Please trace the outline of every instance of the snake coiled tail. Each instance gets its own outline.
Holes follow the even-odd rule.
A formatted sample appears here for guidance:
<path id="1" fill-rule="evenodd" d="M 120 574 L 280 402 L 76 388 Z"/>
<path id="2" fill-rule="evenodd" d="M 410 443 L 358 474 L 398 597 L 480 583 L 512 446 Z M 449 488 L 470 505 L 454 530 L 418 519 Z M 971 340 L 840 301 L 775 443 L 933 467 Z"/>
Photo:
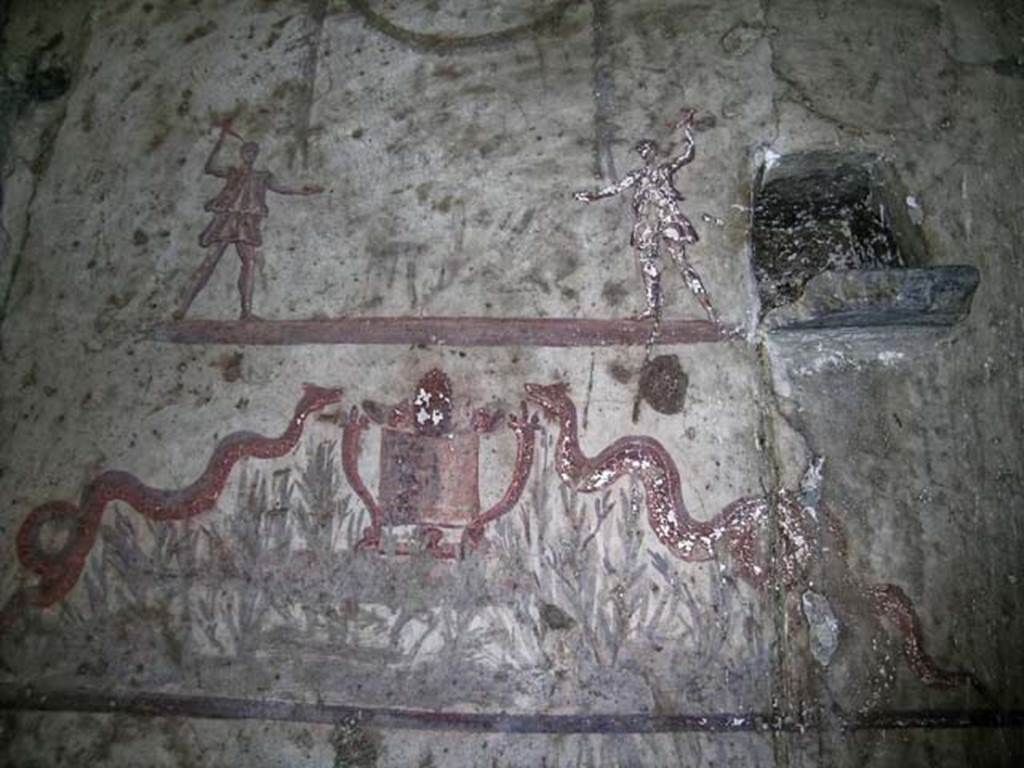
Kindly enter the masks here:
<path id="1" fill-rule="evenodd" d="M 898 586 L 891 584 L 873 584 L 863 588 L 862 592 L 870 601 L 877 615 L 890 621 L 902 637 L 904 654 L 909 665 L 922 681 L 928 686 L 943 689 L 969 685 L 982 694 L 988 694 L 985 686 L 970 672 L 942 668 L 925 650 L 923 632 L 918 615 L 909 596 Z"/>
<path id="2" fill-rule="evenodd" d="M 338 388 L 325 388 L 307 384 L 286 429 L 276 438 L 245 431 L 232 433 L 217 444 L 202 474 L 189 487 L 173 490 L 151 488 L 126 471 L 103 472 L 84 487 L 78 505 L 60 500 L 47 502 L 32 510 L 21 525 L 16 538 L 17 557 L 24 567 L 39 577 L 38 584 L 15 594 L 0 613 L 0 627 L 6 626 L 28 607 L 46 608 L 63 599 L 76 584 L 98 535 L 104 511 L 111 503 L 119 501 L 127 504 L 144 516 L 155 521 L 183 520 L 206 512 L 215 505 L 235 464 L 243 458 L 271 459 L 285 455 L 295 447 L 310 415 L 341 400 L 343 392 Z M 64 543 L 55 550 L 45 547 L 41 538 L 45 528 L 55 526 L 64 533 Z"/>

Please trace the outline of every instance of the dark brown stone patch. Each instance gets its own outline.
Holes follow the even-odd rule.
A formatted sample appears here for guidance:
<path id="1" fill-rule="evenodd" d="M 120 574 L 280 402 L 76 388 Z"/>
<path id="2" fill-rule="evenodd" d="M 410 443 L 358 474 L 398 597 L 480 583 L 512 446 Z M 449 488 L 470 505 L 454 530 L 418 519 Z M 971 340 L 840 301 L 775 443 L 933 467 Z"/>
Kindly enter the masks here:
<path id="1" fill-rule="evenodd" d="M 607 303 L 613 307 L 619 306 L 629 294 L 629 290 L 624 281 L 614 281 L 608 280 L 604 285 L 602 291 L 602 297 Z"/>
<path id="2" fill-rule="evenodd" d="M 629 382 L 633 376 L 633 372 L 631 368 L 619 360 L 615 360 L 609 364 L 608 371 L 614 380 L 621 384 L 625 384 Z"/>
<path id="3" fill-rule="evenodd" d="M 242 365 L 244 357 L 243 352 L 235 352 L 224 355 L 211 365 L 220 369 L 223 380 L 228 383 L 232 383 L 239 380 L 242 376 Z"/>
<path id="4" fill-rule="evenodd" d="M 688 375 L 683 371 L 677 355 L 659 355 L 645 363 L 641 372 L 639 382 L 639 390 L 641 398 L 650 404 L 655 411 L 664 414 L 677 414 L 683 410 L 688 383 Z"/>

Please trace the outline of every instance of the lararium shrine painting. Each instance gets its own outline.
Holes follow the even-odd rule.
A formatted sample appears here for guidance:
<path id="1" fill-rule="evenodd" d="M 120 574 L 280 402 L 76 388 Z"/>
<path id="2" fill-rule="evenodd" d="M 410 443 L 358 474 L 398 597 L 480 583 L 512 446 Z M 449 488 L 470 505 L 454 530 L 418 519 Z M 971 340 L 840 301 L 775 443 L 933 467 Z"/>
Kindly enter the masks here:
<path id="1" fill-rule="evenodd" d="M 1024 12 L 1013 3 L 676 2 L 587 0 L 227 0 L 34 3 L 0 2 L 0 502 L 0 764 L 15 766 L 773 766 L 1019 765 L 1024 754 L 1020 511 L 1024 506 L 1020 301 Z"/>

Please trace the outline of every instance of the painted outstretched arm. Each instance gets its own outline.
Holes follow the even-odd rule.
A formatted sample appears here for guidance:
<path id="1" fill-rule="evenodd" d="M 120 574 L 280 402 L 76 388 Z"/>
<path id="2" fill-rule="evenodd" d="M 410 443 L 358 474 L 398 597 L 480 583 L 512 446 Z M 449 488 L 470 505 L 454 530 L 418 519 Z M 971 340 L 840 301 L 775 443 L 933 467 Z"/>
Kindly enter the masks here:
<path id="1" fill-rule="evenodd" d="M 686 140 L 681 151 L 669 161 L 669 168 L 673 173 L 692 161 L 695 155 L 695 143 L 688 127 L 685 130 Z"/>
<path id="2" fill-rule="evenodd" d="M 696 114 L 696 110 L 687 108 L 682 110 L 679 120 L 674 127 L 683 131 L 685 139 L 682 149 L 669 161 L 668 165 L 671 172 L 675 172 L 693 160 L 695 153 L 695 141 L 692 134 L 692 128 L 694 119 Z"/>
<path id="3" fill-rule="evenodd" d="M 501 410 L 495 409 L 480 408 L 473 413 L 470 420 L 470 424 L 473 431 L 479 434 L 487 434 L 492 433 L 498 429 L 502 422 L 504 415 Z"/>
<path id="4" fill-rule="evenodd" d="M 361 449 L 360 445 L 362 434 L 369 426 L 369 419 L 364 415 L 360 414 L 357 408 L 353 407 L 343 428 L 342 449 L 342 461 L 343 469 L 350 486 L 366 507 L 371 516 L 371 523 L 364 532 L 356 548 L 374 547 L 379 544 L 381 535 L 383 514 L 380 506 L 361 478 L 358 465 Z"/>
<path id="5" fill-rule="evenodd" d="M 278 194 L 285 195 L 298 195 L 305 196 L 319 194 L 324 191 L 323 187 L 316 185 L 307 185 L 297 188 L 291 187 L 280 183 L 271 175 L 267 185 L 267 189 Z"/>
<path id="6" fill-rule="evenodd" d="M 532 468 L 534 449 L 534 436 L 539 424 L 538 415 L 529 416 L 525 401 L 521 406 L 521 415 L 509 414 L 508 421 L 509 428 L 517 435 L 517 454 L 510 483 L 503 497 L 490 509 L 475 516 L 464 531 L 462 542 L 463 551 L 468 545 L 474 547 L 480 544 L 487 525 L 510 511 L 519 501 Z"/>
<path id="7" fill-rule="evenodd" d="M 588 203 L 616 195 L 635 184 L 637 178 L 635 174 L 631 173 L 623 177 L 620 181 L 600 189 L 592 191 L 578 191 L 573 194 L 573 198 L 578 201 Z"/>

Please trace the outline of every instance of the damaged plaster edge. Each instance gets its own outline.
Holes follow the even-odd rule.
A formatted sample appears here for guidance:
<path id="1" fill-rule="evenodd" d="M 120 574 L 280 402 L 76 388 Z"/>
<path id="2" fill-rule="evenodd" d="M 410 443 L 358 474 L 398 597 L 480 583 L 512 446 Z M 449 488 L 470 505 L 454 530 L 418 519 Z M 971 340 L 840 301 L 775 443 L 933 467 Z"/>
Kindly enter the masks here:
<path id="1" fill-rule="evenodd" d="M 774 380 L 775 389 L 781 398 L 788 399 L 793 388 L 789 377 L 815 375 L 829 371 L 849 371 L 870 367 L 893 368 L 913 365 L 922 358 L 933 356 L 945 344 L 956 338 L 955 329 L 931 326 L 906 326 L 894 333 L 891 327 L 835 328 L 792 330 L 782 333 L 774 332 L 765 335 L 765 342 L 776 368 Z M 787 371 L 785 377 L 779 371 Z"/>
<path id="2" fill-rule="evenodd" d="M 746 203 L 746 226 L 747 232 L 743 257 L 743 277 L 746 288 L 747 308 L 743 318 L 743 325 L 746 329 L 745 340 L 754 347 L 760 343 L 762 316 L 760 296 L 754 266 L 753 238 L 754 210 L 758 190 L 761 186 L 766 167 L 770 156 L 779 157 L 771 148 L 770 143 L 761 143 L 750 148 L 747 175 L 749 182 L 749 189 Z"/>
<path id="3" fill-rule="evenodd" d="M 777 429 L 778 401 L 773 384 L 772 363 L 765 341 L 759 338 L 754 347 L 755 361 L 755 384 L 754 403 L 757 416 L 756 445 L 767 486 L 764 490 L 769 500 L 769 521 L 767 528 L 768 579 L 770 599 L 768 612 L 772 627 L 770 642 L 770 690 L 773 716 L 784 718 L 787 713 L 794 711 L 800 699 L 799 692 L 792 689 L 792 676 L 787 672 L 791 663 L 786 589 L 778 565 L 781 546 L 779 516 L 777 500 L 783 486 L 785 456 L 780 449 Z M 784 751 L 784 746 L 775 742 L 773 747 Z M 784 755 L 781 764 L 788 765 L 788 760 Z"/>
<path id="4" fill-rule="evenodd" d="M 748 235 L 744 251 L 743 270 L 748 299 L 745 317 L 746 339 L 754 352 L 755 382 L 754 402 L 757 416 L 756 436 L 758 453 L 769 487 L 764 490 L 771 502 L 769 513 L 772 519 L 768 527 L 769 578 L 772 597 L 770 611 L 772 626 L 770 661 L 770 685 L 773 716 L 784 717 L 798 708 L 801 696 L 792 686 L 793 676 L 788 672 L 792 661 L 789 655 L 787 594 L 777 567 L 778 553 L 781 546 L 776 500 L 792 470 L 793 455 L 802 448 L 805 462 L 813 456 L 806 434 L 797 429 L 785 412 L 775 381 L 775 367 L 770 346 L 771 338 L 762 325 L 761 303 L 754 266 L 753 238 Z M 752 147 L 749 153 L 748 171 L 750 183 L 747 202 L 748 233 L 752 233 L 756 198 L 765 174 L 781 155 L 772 148 L 772 141 L 767 141 Z M 784 740 L 774 739 L 775 764 L 788 765 L 790 761 L 788 747 Z M 796 451 L 788 451 L 782 443 L 787 440 L 800 444 Z"/>

